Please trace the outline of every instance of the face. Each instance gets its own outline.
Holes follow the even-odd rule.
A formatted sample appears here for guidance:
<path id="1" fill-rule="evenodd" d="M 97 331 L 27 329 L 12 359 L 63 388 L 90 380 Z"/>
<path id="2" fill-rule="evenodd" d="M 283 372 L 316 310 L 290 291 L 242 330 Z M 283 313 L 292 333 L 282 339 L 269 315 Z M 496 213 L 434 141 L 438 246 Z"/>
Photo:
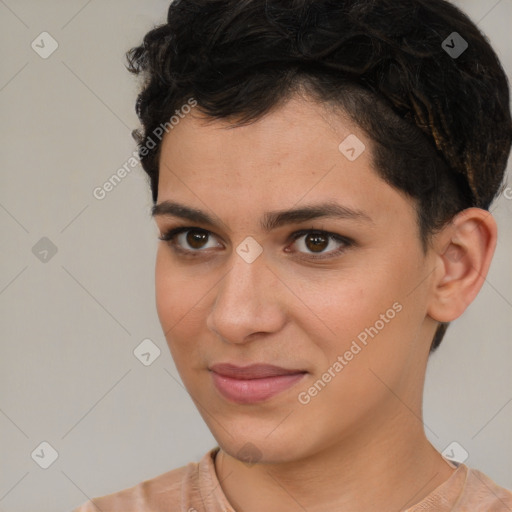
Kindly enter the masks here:
<path id="1" fill-rule="evenodd" d="M 231 455 L 241 457 L 245 450 L 253 450 L 261 461 L 290 461 L 316 454 L 339 443 L 391 425 L 396 419 L 420 411 L 424 372 L 434 325 L 427 315 L 431 261 L 421 248 L 414 202 L 384 182 L 372 167 L 370 139 L 343 116 L 312 102 L 295 97 L 266 117 L 250 125 L 234 128 L 224 121 L 208 122 L 192 111 L 163 138 L 156 218 L 159 233 L 169 239 L 159 242 L 156 266 L 156 295 L 158 315 L 171 352 L 183 382 L 221 448 Z"/>

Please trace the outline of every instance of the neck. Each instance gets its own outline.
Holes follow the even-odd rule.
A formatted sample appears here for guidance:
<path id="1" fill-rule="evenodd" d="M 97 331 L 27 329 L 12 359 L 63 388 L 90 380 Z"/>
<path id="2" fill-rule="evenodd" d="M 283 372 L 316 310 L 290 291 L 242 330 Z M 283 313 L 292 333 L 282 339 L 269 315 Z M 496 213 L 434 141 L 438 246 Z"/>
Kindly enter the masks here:
<path id="1" fill-rule="evenodd" d="M 249 466 L 220 449 L 215 461 L 217 474 L 229 502 L 240 512 L 303 510 L 318 512 L 332 509 L 370 512 L 386 510 L 403 511 L 417 503 L 449 478 L 454 471 L 426 439 L 420 419 L 410 414 L 395 415 L 395 420 L 386 425 L 375 421 L 364 430 L 345 437 L 342 442 L 333 443 L 305 458 L 283 463 L 260 463 Z"/>

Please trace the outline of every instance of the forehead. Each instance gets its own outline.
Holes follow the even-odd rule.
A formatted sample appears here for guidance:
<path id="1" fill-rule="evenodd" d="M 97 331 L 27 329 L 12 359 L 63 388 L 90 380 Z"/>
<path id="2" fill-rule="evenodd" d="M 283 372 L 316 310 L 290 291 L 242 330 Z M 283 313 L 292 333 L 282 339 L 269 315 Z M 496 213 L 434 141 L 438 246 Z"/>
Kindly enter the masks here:
<path id="1" fill-rule="evenodd" d="M 383 205 L 392 211 L 396 201 L 404 201 L 403 196 L 381 179 L 374 169 L 372 161 L 372 143 L 368 136 L 345 115 L 336 112 L 314 102 L 295 97 L 259 120 L 247 125 L 235 127 L 226 120 L 205 120 L 194 112 L 184 117 L 162 140 L 158 200 L 176 200 L 201 207 L 215 204 L 215 209 L 222 211 L 244 210 L 256 214 L 258 210 L 278 210 L 306 203 L 331 201 L 356 210 L 366 209 L 371 217 L 371 210 Z"/>
<path id="2" fill-rule="evenodd" d="M 234 182 L 240 180 L 255 185 L 259 178 L 271 179 L 275 182 L 305 174 L 311 176 L 323 175 L 333 166 L 360 169 L 370 164 L 369 139 L 356 126 L 343 117 L 334 115 L 317 103 L 294 97 L 282 106 L 256 121 L 243 126 L 234 127 L 229 121 L 207 119 L 193 111 L 182 119 L 163 139 L 160 166 L 161 177 L 165 179 L 166 171 L 185 172 L 188 178 L 209 176 L 209 180 L 227 179 Z M 351 162 L 339 150 L 339 144 L 351 135 L 357 137 L 367 147 L 357 159 Z"/>

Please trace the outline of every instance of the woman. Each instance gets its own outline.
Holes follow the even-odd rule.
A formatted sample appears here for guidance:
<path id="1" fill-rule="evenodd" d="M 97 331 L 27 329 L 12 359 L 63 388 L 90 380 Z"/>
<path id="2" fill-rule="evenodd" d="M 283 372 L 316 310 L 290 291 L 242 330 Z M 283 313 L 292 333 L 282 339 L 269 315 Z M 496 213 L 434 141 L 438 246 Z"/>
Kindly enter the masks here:
<path id="1" fill-rule="evenodd" d="M 76 511 L 233 511 L 241 512 L 289 510 L 412 511 L 512 510 L 512 494 L 478 471 L 441 455 L 426 438 L 422 418 L 422 395 L 428 356 L 439 346 L 449 323 L 459 317 L 479 292 L 489 268 L 496 243 L 496 222 L 488 210 L 502 183 L 512 138 L 508 83 L 497 56 L 474 24 L 459 10 L 444 0 L 209 0 L 176 0 L 170 5 L 167 23 L 147 33 L 142 45 L 129 51 L 129 69 L 146 79 L 136 107 L 143 129 L 136 133 L 142 164 L 148 175 L 154 202 L 153 215 L 161 236 L 156 265 L 157 308 L 162 327 L 181 378 L 218 444 L 202 460 L 85 504 Z"/>

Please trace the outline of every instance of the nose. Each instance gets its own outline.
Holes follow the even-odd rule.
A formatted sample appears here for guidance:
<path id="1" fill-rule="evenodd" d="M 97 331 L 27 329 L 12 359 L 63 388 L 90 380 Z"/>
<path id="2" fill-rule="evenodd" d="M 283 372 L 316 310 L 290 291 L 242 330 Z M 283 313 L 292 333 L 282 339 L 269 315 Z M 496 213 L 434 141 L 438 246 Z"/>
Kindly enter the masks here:
<path id="1" fill-rule="evenodd" d="M 238 344 L 244 344 L 254 339 L 256 334 L 271 333 L 279 331 L 286 322 L 286 312 L 279 291 L 285 288 L 275 273 L 266 263 L 263 252 L 253 263 L 247 263 L 234 251 L 232 255 L 232 266 L 220 283 L 217 289 L 217 294 L 207 318 L 207 327 L 227 343 Z"/>

